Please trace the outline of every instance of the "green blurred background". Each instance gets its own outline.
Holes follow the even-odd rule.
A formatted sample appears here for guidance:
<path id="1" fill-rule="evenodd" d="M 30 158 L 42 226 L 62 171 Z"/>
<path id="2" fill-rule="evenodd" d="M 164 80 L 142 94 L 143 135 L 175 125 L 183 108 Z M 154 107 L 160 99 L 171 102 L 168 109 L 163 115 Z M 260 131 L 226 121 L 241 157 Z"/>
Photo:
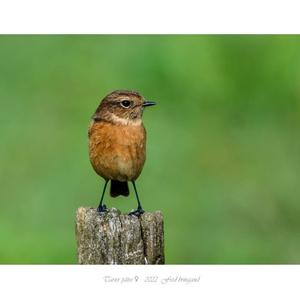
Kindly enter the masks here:
<path id="1" fill-rule="evenodd" d="M 0 263 L 76 263 L 76 248 L 74 232 L 75 211 L 80 206 L 97 206 L 104 182 L 94 173 L 88 158 L 87 141 L 87 128 L 92 114 L 103 97 L 114 89 L 131 89 L 140 91 L 146 98 L 157 101 L 158 105 L 150 108 L 144 113 L 144 122 L 148 132 L 147 160 L 137 185 L 144 208 L 149 211 L 162 210 L 165 220 L 165 242 L 166 264 L 259 263 L 300 263 L 300 140 L 299 136 L 300 114 L 300 36 L 61 36 L 32 36 L 0 36 L 0 195 Z M 133 194 L 128 198 L 106 199 L 107 205 L 116 207 L 125 212 L 137 207 Z"/>

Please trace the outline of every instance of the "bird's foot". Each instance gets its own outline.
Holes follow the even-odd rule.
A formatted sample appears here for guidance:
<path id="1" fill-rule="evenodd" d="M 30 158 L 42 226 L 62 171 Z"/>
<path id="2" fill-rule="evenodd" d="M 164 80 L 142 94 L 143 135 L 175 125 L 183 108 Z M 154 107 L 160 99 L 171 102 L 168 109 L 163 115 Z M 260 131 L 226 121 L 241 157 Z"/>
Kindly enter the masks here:
<path id="1" fill-rule="evenodd" d="M 99 213 L 102 213 L 107 212 L 107 208 L 106 205 L 99 205 L 97 209 L 98 214 Z"/>
<path id="2" fill-rule="evenodd" d="M 138 217 L 142 215 L 145 211 L 141 208 L 140 208 L 136 209 L 136 210 L 129 213 L 129 215 L 134 215 Z"/>

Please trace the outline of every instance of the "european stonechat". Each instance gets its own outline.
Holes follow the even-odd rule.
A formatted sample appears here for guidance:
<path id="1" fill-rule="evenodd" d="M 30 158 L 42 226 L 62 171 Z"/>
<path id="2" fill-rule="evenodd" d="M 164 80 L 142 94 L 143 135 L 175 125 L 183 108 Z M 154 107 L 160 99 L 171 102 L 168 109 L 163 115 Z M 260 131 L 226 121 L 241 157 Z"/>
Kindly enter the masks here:
<path id="1" fill-rule="evenodd" d="M 142 115 L 145 107 L 155 105 L 154 101 L 146 101 L 137 91 L 117 90 L 107 95 L 101 102 L 93 116 L 88 132 L 89 140 L 89 156 L 92 165 L 97 174 L 104 178 L 105 182 L 97 212 L 102 212 L 106 211 L 106 207 L 103 202 L 105 192 L 108 182 L 111 181 L 110 196 L 115 197 L 120 195 L 129 196 L 128 182 L 131 181 L 133 185 L 138 205 L 135 211 L 130 213 L 138 216 L 144 212 L 140 202 L 135 183 L 141 172 L 146 158 L 146 131 L 142 122 Z"/>

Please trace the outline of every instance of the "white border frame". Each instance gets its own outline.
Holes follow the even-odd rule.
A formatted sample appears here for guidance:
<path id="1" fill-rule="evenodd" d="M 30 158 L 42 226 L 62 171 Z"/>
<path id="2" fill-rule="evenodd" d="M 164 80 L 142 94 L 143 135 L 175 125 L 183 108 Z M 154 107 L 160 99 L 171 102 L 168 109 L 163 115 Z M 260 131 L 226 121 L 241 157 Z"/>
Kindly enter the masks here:
<path id="1" fill-rule="evenodd" d="M 0 0 L 0 33 L 34 33 L 41 34 L 45 33 L 98 34 L 123 34 L 127 33 L 142 34 L 201 34 L 256 33 L 300 33 L 299 11 L 300 2 L 295 0 L 246 0 L 187 0 L 183 1 L 175 0 L 154 0 L 150 1 L 134 0 L 80 0 L 42 0 Z"/>

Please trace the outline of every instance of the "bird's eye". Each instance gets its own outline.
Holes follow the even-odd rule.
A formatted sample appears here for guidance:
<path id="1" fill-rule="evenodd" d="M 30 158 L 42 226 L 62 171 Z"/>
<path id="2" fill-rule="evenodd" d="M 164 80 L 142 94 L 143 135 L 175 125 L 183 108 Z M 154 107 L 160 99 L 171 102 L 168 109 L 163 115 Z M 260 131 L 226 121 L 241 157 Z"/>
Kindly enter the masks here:
<path id="1" fill-rule="evenodd" d="M 125 108 L 128 108 L 130 105 L 131 104 L 130 101 L 126 100 L 122 100 L 124 101 L 121 101 L 121 106 Z"/>

